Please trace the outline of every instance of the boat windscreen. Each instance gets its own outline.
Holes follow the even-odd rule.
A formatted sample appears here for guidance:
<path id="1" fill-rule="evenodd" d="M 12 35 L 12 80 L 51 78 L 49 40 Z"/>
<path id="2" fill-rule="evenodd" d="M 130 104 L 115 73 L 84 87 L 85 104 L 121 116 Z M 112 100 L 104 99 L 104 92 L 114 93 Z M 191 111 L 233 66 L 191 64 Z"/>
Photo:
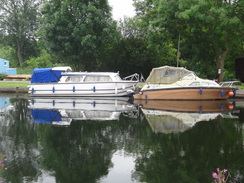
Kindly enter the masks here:
<path id="1" fill-rule="evenodd" d="M 193 72 L 184 68 L 178 67 L 180 68 L 165 66 L 164 67 L 154 68 L 151 72 L 148 78 L 147 77 L 146 83 L 155 84 L 170 84 L 175 82 L 179 80 L 185 76 Z"/>

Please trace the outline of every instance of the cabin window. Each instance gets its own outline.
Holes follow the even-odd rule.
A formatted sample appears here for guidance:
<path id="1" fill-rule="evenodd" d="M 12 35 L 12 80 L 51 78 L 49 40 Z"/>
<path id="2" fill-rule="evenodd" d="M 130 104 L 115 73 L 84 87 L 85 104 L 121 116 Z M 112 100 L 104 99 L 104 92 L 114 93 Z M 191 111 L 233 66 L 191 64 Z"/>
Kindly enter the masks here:
<path id="1" fill-rule="evenodd" d="M 165 73 L 164 77 L 176 77 L 177 75 L 176 71 L 174 70 L 167 70 Z"/>
<path id="2" fill-rule="evenodd" d="M 89 82 L 105 82 L 112 81 L 110 77 L 108 76 L 87 76 L 84 81 Z"/>
<path id="3" fill-rule="evenodd" d="M 81 81 L 81 77 L 79 76 L 74 76 L 73 78 L 72 76 L 72 81 L 75 82 L 80 82 Z"/>
<path id="4" fill-rule="evenodd" d="M 200 82 L 194 82 L 189 85 L 191 86 L 200 86 Z"/>
<path id="5" fill-rule="evenodd" d="M 66 82 L 81 82 L 81 77 L 79 76 L 70 76 L 72 77 L 67 77 Z"/>
<path id="6" fill-rule="evenodd" d="M 5 66 L 7 66 L 7 62 L 5 60 L 4 65 Z"/>
<path id="7" fill-rule="evenodd" d="M 202 82 L 202 85 L 205 86 L 215 86 L 215 84 L 213 83 L 206 82 Z"/>
<path id="8" fill-rule="evenodd" d="M 70 82 L 71 81 L 70 77 L 67 77 L 65 80 L 65 82 Z"/>
<path id="9" fill-rule="evenodd" d="M 118 75 L 115 76 L 116 81 L 121 81 L 122 80 L 120 76 Z"/>

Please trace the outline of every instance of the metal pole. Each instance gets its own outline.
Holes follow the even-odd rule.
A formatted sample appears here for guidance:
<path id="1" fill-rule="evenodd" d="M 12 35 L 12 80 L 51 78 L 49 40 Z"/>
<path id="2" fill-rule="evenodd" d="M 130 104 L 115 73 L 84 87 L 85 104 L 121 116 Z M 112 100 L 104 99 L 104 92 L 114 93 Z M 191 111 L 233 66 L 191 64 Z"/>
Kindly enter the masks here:
<path id="1" fill-rule="evenodd" d="M 177 58 L 177 68 L 179 66 L 180 52 L 180 35 L 179 33 L 178 45 Z"/>

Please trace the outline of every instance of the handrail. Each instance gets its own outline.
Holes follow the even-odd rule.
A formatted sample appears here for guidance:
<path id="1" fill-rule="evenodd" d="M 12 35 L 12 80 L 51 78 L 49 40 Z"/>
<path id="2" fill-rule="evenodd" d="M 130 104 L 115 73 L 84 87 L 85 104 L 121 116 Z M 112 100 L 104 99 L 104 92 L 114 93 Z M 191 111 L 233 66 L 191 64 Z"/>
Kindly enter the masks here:
<path id="1" fill-rule="evenodd" d="M 128 80 L 133 81 L 134 80 L 139 82 L 139 74 L 135 73 L 135 74 L 130 75 L 123 78 L 123 80 Z"/>
<path id="2" fill-rule="evenodd" d="M 231 86 L 235 83 L 241 82 L 239 81 L 226 81 L 224 82 L 220 82 L 219 84 L 220 86 L 227 85 L 227 87 L 233 87 Z"/>

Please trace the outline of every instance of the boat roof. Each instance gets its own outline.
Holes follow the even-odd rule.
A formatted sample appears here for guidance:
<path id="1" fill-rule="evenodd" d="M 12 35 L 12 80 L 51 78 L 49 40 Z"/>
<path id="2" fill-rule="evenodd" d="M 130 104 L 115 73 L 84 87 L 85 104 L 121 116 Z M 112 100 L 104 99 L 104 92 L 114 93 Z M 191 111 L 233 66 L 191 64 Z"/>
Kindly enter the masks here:
<path id="1" fill-rule="evenodd" d="M 153 68 L 150 74 L 146 80 L 146 83 L 155 84 L 161 83 L 164 84 L 168 84 L 173 83 L 179 80 L 189 74 L 193 73 L 193 72 L 186 69 L 182 67 L 175 67 L 167 66 L 163 66 L 161 67 Z"/>
<path id="2" fill-rule="evenodd" d="M 63 73 L 62 76 L 113 76 L 111 77 L 118 75 L 119 75 L 119 73 L 111 72 L 66 72 L 68 73 Z"/>
<path id="3" fill-rule="evenodd" d="M 53 67 L 51 70 L 57 70 L 69 72 L 72 71 L 71 67 L 67 66 L 61 66 L 57 67 Z"/>
<path id="4" fill-rule="evenodd" d="M 62 67 L 58 67 L 42 68 L 35 68 L 33 71 L 31 78 L 31 83 L 40 83 L 55 82 L 59 81 L 60 77 L 61 77 L 61 73 L 64 72 L 71 71 L 72 69 L 70 67 L 66 66 Z"/>

